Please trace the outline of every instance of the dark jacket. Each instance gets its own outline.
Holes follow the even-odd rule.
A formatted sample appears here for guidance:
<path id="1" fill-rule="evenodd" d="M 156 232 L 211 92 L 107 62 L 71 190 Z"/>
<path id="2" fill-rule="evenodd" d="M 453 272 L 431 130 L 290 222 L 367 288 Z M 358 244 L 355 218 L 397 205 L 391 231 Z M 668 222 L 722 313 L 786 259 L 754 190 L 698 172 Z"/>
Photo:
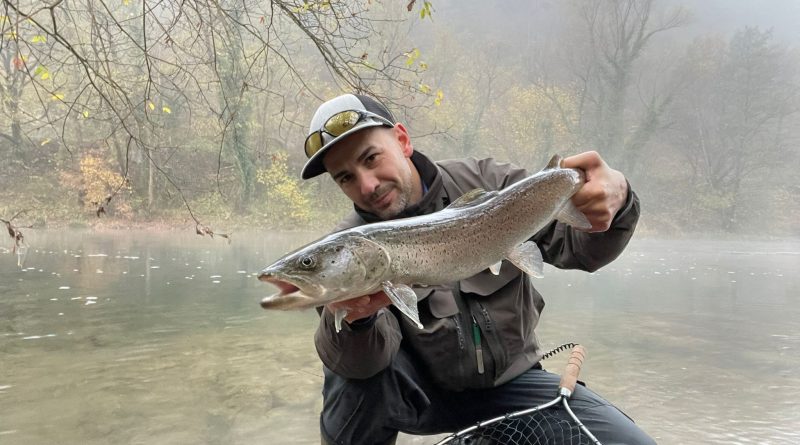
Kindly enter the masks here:
<path id="1" fill-rule="evenodd" d="M 424 328 L 420 330 L 392 306 L 373 317 L 344 326 L 340 333 L 335 333 L 332 313 L 324 309 L 315 338 L 315 344 L 322 362 L 334 372 L 346 378 L 367 378 L 386 368 L 400 347 L 409 350 L 438 385 L 451 390 L 491 387 L 507 382 L 536 364 L 543 355 L 534 332 L 545 302 L 529 277 L 506 262 L 497 277 L 487 270 L 452 285 L 417 288 L 419 315 Z M 594 271 L 615 259 L 622 251 L 632 236 L 639 214 L 639 200 L 629 187 L 626 203 L 615 217 L 608 232 L 585 234 L 555 220 L 532 238 L 541 250 L 545 262 L 560 268 Z M 433 162 L 417 151 L 411 158 L 428 190 L 419 203 L 406 209 L 398 218 L 427 214 L 440 210 L 463 194 L 476 188 L 499 190 L 527 176 L 528 172 L 510 164 L 497 162 L 492 159 L 464 159 Z M 376 216 L 358 208 L 337 226 L 338 230 L 378 221 Z M 480 339 L 483 357 L 483 372 L 479 372 L 475 335 Z"/>

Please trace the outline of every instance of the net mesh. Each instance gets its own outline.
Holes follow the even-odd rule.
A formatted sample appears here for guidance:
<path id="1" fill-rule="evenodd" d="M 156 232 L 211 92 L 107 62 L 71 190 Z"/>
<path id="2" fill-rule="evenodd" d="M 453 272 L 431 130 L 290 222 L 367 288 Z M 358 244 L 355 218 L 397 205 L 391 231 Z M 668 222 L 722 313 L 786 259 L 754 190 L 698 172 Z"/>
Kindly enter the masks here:
<path id="1" fill-rule="evenodd" d="M 547 409 L 517 417 L 502 419 L 504 420 L 480 428 L 449 443 L 462 445 L 588 445 L 593 443 L 574 421 L 568 418 L 564 411 L 556 409 Z"/>

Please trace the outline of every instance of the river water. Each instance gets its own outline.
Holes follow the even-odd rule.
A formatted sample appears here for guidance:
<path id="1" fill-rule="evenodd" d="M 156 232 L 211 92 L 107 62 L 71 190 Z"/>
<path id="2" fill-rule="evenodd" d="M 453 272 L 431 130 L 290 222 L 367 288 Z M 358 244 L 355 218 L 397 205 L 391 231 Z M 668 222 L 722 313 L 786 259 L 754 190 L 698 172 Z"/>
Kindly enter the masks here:
<path id="1" fill-rule="evenodd" d="M 255 279 L 258 270 L 284 253 L 314 238 L 311 234 L 235 234 L 232 243 L 183 233 L 122 232 L 116 233 L 26 231 L 29 247 L 24 258 L 0 247 L 0 444 L 318 444 L 321 371 L 312 343 L 316 312 L 265 312 L 256 303 L 273 288 Z M 537 285 L 548 303 L 538 332 L 547 348 L 571 341 L 585 344 L 590 354 L 581 376 L 591 388 L 616 404 L 662 444 L 798 444 L 800 436 L 800 241 L 635 240 L 619 260 L 593 274 L 547 268 Z M 433 444 L 434 438 L 401 436 L 399 444 Z M 544 363 L 550 369 L 560 369 L 563 355 Z"/>

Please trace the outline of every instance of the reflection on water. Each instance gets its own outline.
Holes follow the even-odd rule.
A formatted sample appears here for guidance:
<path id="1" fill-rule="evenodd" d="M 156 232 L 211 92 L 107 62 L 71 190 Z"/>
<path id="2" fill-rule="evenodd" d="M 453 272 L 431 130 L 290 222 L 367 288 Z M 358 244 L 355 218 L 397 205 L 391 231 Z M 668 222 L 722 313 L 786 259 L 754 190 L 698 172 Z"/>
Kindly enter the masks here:
<path id="1" fill-rule="evenodd" d="M 27 234 L 31 247 L 23 259 L 8 252 L 0 255 L 0 443 L 60 443 L 64 444 L 147 443 L 170 444 L 203 443 L 316 443 L 322 372 L 311 341 L 317 317 L 314 312 L 264 312 L 256 302 L 272 289 L 253 277 L 262 266 L 314 236 L 240 234 L 232 243 L 182 234 L 127 233 L 121 236 L 84 233 L 31 233 Z M 547 347 L 574 340 L 586 345 L 590 355 L 582 376 L 591 387 L 623 409 L 662 444 L 701 443 L 800 444 L 800 296 L 800 242 L 636 241 L 618 261 L 594 274 L 546 269 L 546 277 L 536 282 L 548 302 L 539 333 Z M 432 443 L 431 439 L 403 436 L 400 443 Z M 556 371 L 562 366 L 558 356 L 544 365 Z"/>

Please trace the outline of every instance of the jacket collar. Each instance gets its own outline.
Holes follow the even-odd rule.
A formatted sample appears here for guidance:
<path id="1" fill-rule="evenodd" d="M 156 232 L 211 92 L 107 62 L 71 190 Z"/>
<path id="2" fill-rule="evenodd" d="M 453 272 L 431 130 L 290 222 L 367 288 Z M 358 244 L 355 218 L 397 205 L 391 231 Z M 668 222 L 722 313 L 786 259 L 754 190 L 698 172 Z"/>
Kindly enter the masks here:
<path id="1" fill-rule="evenodd" d="M 442 174 L 438 166 L 426 156 L 415 150 L 411 157 L 411 161 L 417 169 L 423 182 L 427 186 L 428 190 L 423 196 L 420 202 L 408 207 L 393 219 L 397 219 L 428 214 L 440 210 L 449 204 L 449 201 L 443 187 Z M 381 218 L 354 205 L 355 211 L 365 222 L 370 223 L 382 221 Z"/>

